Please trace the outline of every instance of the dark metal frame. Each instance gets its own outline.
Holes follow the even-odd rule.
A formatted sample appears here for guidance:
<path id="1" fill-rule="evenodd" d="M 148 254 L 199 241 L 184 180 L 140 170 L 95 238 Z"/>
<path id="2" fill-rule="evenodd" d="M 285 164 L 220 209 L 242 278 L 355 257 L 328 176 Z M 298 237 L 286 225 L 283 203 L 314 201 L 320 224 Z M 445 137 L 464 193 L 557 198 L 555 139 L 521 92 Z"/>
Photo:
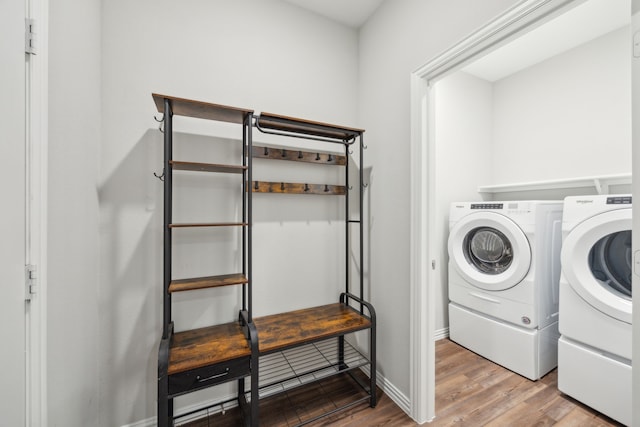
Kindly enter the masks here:
<path id="1" fill-rule="evenodd" d="M 364 152 L 366 148 L 362 131 L 349 131 L 348 139 L 334 139 L 326 137 L 314 137 L 307 134 L 299 134 L 275 130 L 267 130 L 260 126 L 260 116 L 255 116 L 255 126 L 260 132 L 275 135 L 335 143 L 339 143 L 344 145 L 346 161 L 345 168 L 345 186 L 347 190 L 345 197 L 345 262 L 346 268 L 345 291 L 341 293 L 339 299 L 342 304 L 350 305 L 350 301 L 358 305 L 360 314 L 369 318 L 371 325 L 369 329 L 369 385 L 363 385 L 360 380 L 353 376 L 350 368 L 344 361 L 345 343 L 345 335 L 338 335 L 338 355 L 340 372 L 345 372 L 350 375 L 369 393 L 369 397 L 365 399 L 358 399 L 343 406 L 332 410 L 306 421 L 298 425 L 303 425 L 351 407 L 365 400 L 369 400 L 369 407 L 375 407 L 377 403 L 376 339 L 377 323 L 375 310 L 371 304 L 364 300 L 364 189 L 368 186 L 364 182 Z M 349 170 L 350 148 L 358 139 L 359 145 L 359 184 L 358 188 L 359 204 L 359 219 L 351 219 L 350 212 L 350 199 Z M 350 234 L 350 228 L 352 224 L 359 224 L 359 253 L 360 269 L 358 289 L 359 295 L 354 295 L 351 291 L 350 251 L 352 244 Z M 334 130 L 334 127 L 313 124 L 319 130 Z M 286 118 L 281 121 L 286 123 Z M 369 315 L 365 314 L 365 308 Z"/>
<path id="2" fill-rule="evenodd" d="M 172 318 L 172 299 L 169 290 L 172 274 L 172 186 L 173 107 L 171 98 L 167 96 L 164 100 L 164 206 L 163 235 L 164 241 L 163 264 L 163 321 L 162 336 L 158 353 L 158 426 L 163 427 L 172 426 L 175 419 L 173 412 L 173 397 L 200 389 L 237 380 L 238 394 L 236 399 L 242 410 L 246 426 L 258 426 L 259 388 L 259 354 L 258 333 L 253 322 L 252 277 L 252 266 L 253 183 L 252 129 L 254 125 L 261 132 L 278 135 L 340 144 L 344 146 L 346 159 L 345 170 L 345 257 L 346 278 L 344 291 L 339 296 L 340 303 L 359 308 L 360 315 L 369 319 L 371 325 L 363 329 L 369 329 L 369 358 L 349 366 L 350 360 L 345 359 L 345 334 L 336 334 L 332 339 L 338 339 L 336 372 L 351 375 L 369 395 L 365 398 L 360 398 L 341 407 L 302 423 L 306 424 L 350 407 L 368 399 L 371 408 L 377 405 L 376 386 L 376 315 L 373 306 L 364 299 L 364 187 L 364 146 L 363 131 L 281 117 L 269 116 L 266 126 L 260 127 L 260 116 L 254 116 L 252 112 L 243 112 L 242 157 L 243 175 L 242 192 L 242 248 L 242 271 L 248 282 L 242 285 L 242 305 L 238 318 L 251 350 L 250 356 L 197 369 L 169 377 L 168 372 L 170 345 L 174 330 Z M 359 141 L 359 218 L 351 220 L 349 176 L 350 147 Z M 356 295 L 352 290 L 350 253 L 352 248 L 351 227 L 354 223 L 359 225 L 359 284 Z M 369 384 L 364 384 L 351 374 L 353 370 L 369 365 Z M 246 390 L 246 377 L 250 377 L 250 390 Z M 231 402 L 227 400 L 210 406 L 218 406 Z"/>
<path id="3" fill-rule="evenodd" d="M 173 415 L 173 398 L 169 398 L 169 378 L 168 373 L 170 342 L 173 331 L 173 325 L 171 313 L 172 298 L 169 289 L 172 273 L 171 253 L 172 241 L 172 232 L 169 226 L 172 222 L 172 182 L 173 174 L 171 162 L 172 157 L 173 112 L 171 100 L 164 98 L 164 167 L 163 171 L 164 179 L 163 249 L 163 325 L 162 336 L 159 348 L 158 361 L 158 427 L 166 427 L 172 425 Z"/>
<path id="4" fill-rule="evenodd" d="M 162 336 L 158 353 L 158 427 L 173 427 L 174 415 L 173 400 L 176 396 L 231 381 L 237 380 L 238 388 L 237 400 L 242 409 L 246 425 L 254 427 L 258 425 L 258 378 L 257 374 L 259 365 L 257 332 L 252 320 L 252 190 L 246 186 L 251 179 L 252 160 L 250 154 L 252 150 L 252 113 L 245 113 L 243 122 L 242 153 L 242 163 L 246 168 L 243 173 L 242 194 L 243 207 L 242 218 L 244 226 L 242 232 L 242 271 L 248 282 L 242 285 L 242 306 L 238 318 L 251 350 L 251 357 L 199 369 L 182 374 L 172 381 L 168 374 L 170 345 L 174 330 L 172 318 L 172 299 L 169 291 L 172 275 L 172 231 L 170 226 L 172 222 L 172 186 L 173 170 L 171 162 L 173 155 L 173 112 L 171 99 L 164 97 L 164 173 L 163 264 L 163 323 Z M 205 381 L 200 380 L 191 385 L 180 384 L 181 380 L 197 377 L 201 373 L 215 368 L 224 369 L 225 376 L 213 375 Z M 251 403 L 247 399 L 245 388 L 245 377 L 251 377 Z M 229 400 L 216 403 L 212 406 L 229 403 Z M 232 372 L 227 377 L 226 372 Z"/>

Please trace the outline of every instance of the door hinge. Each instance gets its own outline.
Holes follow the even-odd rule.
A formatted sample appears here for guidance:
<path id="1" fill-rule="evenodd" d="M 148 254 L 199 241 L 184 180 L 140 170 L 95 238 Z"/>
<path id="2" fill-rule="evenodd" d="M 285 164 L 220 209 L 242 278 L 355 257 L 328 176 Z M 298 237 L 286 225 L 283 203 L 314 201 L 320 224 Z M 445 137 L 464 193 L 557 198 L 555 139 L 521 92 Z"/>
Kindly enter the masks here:
<path id="1" fill-rule="evenodd" d="M 36 48 L 37 46 L 36 31 L 36 23 L 34 19 L 27 18 L 25 21 L 25 51 L 27 54 L 34 55 L 38 52 Z"/>
<path id="2" fill-rule="evenodd" d="M 36 293 L 37 293 L 38 289 L 38 282 L 37 265 L 25 265 L 25 300 L 29 302 Z"/>

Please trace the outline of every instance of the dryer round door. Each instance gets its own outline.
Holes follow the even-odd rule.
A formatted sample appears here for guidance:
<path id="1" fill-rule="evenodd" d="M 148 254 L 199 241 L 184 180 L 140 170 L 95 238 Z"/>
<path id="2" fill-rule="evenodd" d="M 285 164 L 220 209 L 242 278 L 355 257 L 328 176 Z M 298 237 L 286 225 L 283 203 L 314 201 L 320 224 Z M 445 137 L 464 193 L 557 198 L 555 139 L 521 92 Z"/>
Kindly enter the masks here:
<path id="1" fill-rule="evenodd" d="M 469 283 L 484 290 L 497 291 L 508 289 L 519 283 L 525 276 L 529 270 L 531 262 L 531 250 L 527 237 L 517 224 L 506 216 L 492 212 L 477 212 L 464 217 L 455 224 L 450 232 L 448 247 L 450 262 L 464 279 Z"/>
<path id="2" fill-rule="evenodd" d="M 605 212 L 585 220 L 572 229 L 564 240 L 561 255 L 562 269 L 566 280 L 579 296 L 596 309 L 616 319 L 632 324 L 632 290 L 631 286 L 632 270 L 632 249 L 631 245 L 632 209 L 627 208 Z"/>

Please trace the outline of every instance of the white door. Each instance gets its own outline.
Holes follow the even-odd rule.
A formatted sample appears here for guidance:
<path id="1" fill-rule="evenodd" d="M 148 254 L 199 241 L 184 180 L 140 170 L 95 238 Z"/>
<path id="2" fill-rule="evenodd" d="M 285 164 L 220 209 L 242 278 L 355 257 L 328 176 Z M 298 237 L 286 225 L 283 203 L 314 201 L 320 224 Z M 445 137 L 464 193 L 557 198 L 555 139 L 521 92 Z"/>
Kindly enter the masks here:
<path id="1" fill-rule="evenodd" d="M 2 66 L 0 73 L 0 119 L 2 134 L 0 141 L 0 181 L 2 201 L 0 205 L 0 343 L 0 410 L 1 424 L 8 426 L 25 426 L 26 363 L 25 328 L 25 231 L 26 224 L 25 203 L 25 62 L 24 42 L 25 26 L 25 1 L 0 0 L 0 26 L 2 33 L 0 40 L 0 55 Z"/>

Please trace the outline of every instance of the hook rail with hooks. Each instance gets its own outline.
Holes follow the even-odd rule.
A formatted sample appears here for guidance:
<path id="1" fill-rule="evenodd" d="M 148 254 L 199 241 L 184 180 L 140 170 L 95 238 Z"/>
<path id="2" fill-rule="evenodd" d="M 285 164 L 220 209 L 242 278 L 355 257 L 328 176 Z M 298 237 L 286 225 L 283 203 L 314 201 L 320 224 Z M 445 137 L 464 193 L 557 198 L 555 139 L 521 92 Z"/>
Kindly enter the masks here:
<path id="1" fill-rule="evenodd" d="M 253 157 L 257 158 L 281 160 L 305 162 L 310 163 L 319 163 L 323 164 L 344 166 L 347 162 L 347 157 L 343 154 L 337 152 L 313 151 L 302 150 L 298 148 L 290 148 L 258 145 L 254 145 L 252 149 Z"/>
<path id="2" fill-rule="evenodd" d="M 281 182 L 253 181 L 251 185 L 252 191 L 255 193 L 275 193 L 298 194 L 323 195 L 346 195 L 347 191 L 347 187 L 340 185 L 324 184 L 320 184 Z"/>

